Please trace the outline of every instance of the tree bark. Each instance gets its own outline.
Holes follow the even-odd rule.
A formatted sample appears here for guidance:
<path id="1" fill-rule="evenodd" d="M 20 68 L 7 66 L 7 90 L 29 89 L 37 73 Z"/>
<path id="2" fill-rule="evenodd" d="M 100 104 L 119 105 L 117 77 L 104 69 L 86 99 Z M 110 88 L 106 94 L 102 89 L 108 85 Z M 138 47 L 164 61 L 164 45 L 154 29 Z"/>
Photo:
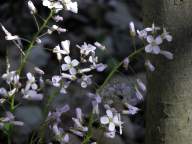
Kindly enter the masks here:
<path id="1" fill-rule="evenodd" d="M 174 60 L 170 61 L 167 60 L 161 56 L 150 57 L 152 61 L 156 66 L 156 71 L 152 73 L 148 72 L 148 91 L 146 109 L 146 137 L 145 144 L 192 144 L 192 0 L 143 0 L 144 23 L 148 26 L 154 22 L 158 25 L 167 27 L 173 36 L 174 40 L 171 44 L 165 45 L 164 44 L 163 49 L 168 49 L 174 53 Z"/>

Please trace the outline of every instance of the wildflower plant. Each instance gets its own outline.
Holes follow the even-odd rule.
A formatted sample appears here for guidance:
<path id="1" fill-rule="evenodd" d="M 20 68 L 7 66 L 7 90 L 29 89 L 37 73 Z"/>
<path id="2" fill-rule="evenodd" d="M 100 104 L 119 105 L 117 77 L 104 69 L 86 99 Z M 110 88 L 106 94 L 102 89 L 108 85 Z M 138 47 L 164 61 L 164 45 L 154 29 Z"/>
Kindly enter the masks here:
<path id="1" fill-rule="evenodd" d="M 114 108 L 114 102 L 109 96 L 108 100 L 104 100 L 101 94 L 101 92 L 105 86 L 118 69 L 122 66 L 126 69 L 128 69 L 130 63 L 134 57 L 138 56 L 142 53 L 149 55 L 162 55 L 169 59 L 173 59 L 173 55 L 171 52 L 161 49 L 161 45 L 165 42 L 172 42 L 172 37 L 166 29 L 155 26 L 155 24 L 142 30 L 136 30 L 133 22 L 130 22 L 130 35 L 133 40 L 135 51 L 128 56 L 115 66 L 100 86 L 96 88 L 96 91 L 88 93 L 86 96 L 91 100 L 92 109 L 90 113 L 83 113 L 83 111 L 80 107 L 75 109 L 76 114 L 71 119 L 72 126 L 67 128 L 63 128 L 61 116 L 70 111 L 70 107 L 68 104 L 52 110 L 47 107 L 44 121 L 40 127 L 35 139 L 34 137 L 31 138 L 31 143 L 45 143 L 45 128 L 48 127 L 52 137 L 49 142 L 57 141 L 62 144 L 70 143 L 71 135 L 80 137 L 82 144 L 92 143 L 96 144 L 97 142 L 94 138 L 93 129 L 98 128 L 103 130 L 103 135 L 110 138 L 115 138 L 116 135 L 123 135 L 123 124 L 127 122 L 121 119 L 121 115 L 135 115 L 140 109 L 133 105 L 129 104 L 129 101 L 121 101 L 122 109 Z M 1 27 L 5 34 L 5 39 L 8 41 L 12 41 L 21 52 L 21 63 L 17 69 L 10 71 L 11 65 L 7 59 L 7 68 L 1 78 L 4 82 L 6 86 L 1 86 L 0 91 L 0 103 L 2 108 L 4 108 L 4 114 L 0 119 L 0 128 L 6 135 L 8 139 L 7 143 L 12 144 L 13 128 L 14 130 L 15 125 L 22 126 L 26 124 L 18 120 L 13 114 L 22 101 L 18 100 L 18 97 L 26 101 L 42 101 L 48 97 L 43 93 L 46 83 L 45 78 L 46 72 L 37 67 L 34 67 L 34 72 L 29 72 L 25 73 L 24 70 L 30 54 L 35 45 L 40 45 L 42 35 L 49 35 L 55 32 L 59 33 L 64 33 L 68 30 L 57 26 L 57 22 L 63 21 L 63 17 L 59 15 L 61 11 L 70 11 L 76 14 L 78 13 L 78 3 L 70 0 L 42 0 L 42 6 L 43 6 L 49 9 L 50 13 L 46 19 L 43 19 L 43 23 L 41 25 L 37 20 L 38 14 L 38 10 L 32 0 L 28 0 L 27 4 L 30 13 L 33 17 L 38 30 L 34 35 L 30 41 L 17 35 L 10 33 L 1 23 Z M 78 58 L 74 58 L 71 52 L 71 42 L 68 40 L 64 40 L 52 48 L 51 52 L 56 55 L 59 64 L 60 71 L 56 74 L 50 77 L 48 81 L 51 86 L 57 88 L 59 92 L 65 95 L 72 83 L 78 83 L 81 88 L 86 88 L 93 84 L 92 78 L 94 77 L 93 72 L 102 72 L 107 68 L 106 64 L 101 63 L 96 51 L 97 49 L 106 50 L 108 49 L 99 42 L 93 44 L 85 43 L 82 45 L 76 45 L 75 51 L 79 51 L 80 55 Z M 141 92 L 145 92 L 147 89 L 144 83 L 140 79 L 136 79 L 134 88 L 136 98 L 141 102 L 144 98 Z M 145 64 L 150 71 L 155 71 L 155 66 L 151 63 L 149 59 L 146 59 Z M 136 48 L 135 41 L 136 39 L 140 39 L 144 45 L 142 48 Z M 22 41 L 28 42 L 30 44 L 25 48 Z M 49 25 L 50 20 L 54 20 L 54 24 L 50 27 Z M 101 113 L 104 106 L 105 113 Z M 100 126 L 95 126 L 96 124 Z"/>

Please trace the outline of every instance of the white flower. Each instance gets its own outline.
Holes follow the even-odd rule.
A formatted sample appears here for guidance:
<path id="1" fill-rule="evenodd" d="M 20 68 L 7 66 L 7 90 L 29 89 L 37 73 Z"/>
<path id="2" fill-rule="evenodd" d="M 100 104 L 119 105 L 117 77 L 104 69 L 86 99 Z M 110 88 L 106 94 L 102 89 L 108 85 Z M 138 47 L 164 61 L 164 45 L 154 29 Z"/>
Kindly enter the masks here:
<path id="1" fill-rule="evenodd" d="M 150 36 L 147 36 L 147 42 L 150 43 L 146 46 L 145 47 L 145 51 L 148 53 L 159 54 L 160 53 L 160 49 L 159 45 L 162 43 L 162 39 L 161 36 L 157 36 L 155 39 L 152 35 L 148 35 Z"/>
<path id="2" fill-rule="evenodd" d="M 99 42 L 95 42 L 94 45 L 102 50 L 106 50 L 106 47 L 100 43 Z"/>
<path id="3" fill-rule="evenodd" d="M 85 43 L 81 46 L 77 45 L 78 48 L 80 49 L 80 53 L 86 55 L 86 56 L 90 54 L 91 53 L 95 53 L 96 47 L 90 44 Z"/>
<path id="4" fill-rule="evenodd" d="M 77 79 L 77 77 L 75 75 L 71 74 L 61 73 L 62 78 L 68 79 L 73 81 Z"/>
<path id="5" fill-rule="evenodd" d="M 140 30 L 142 31 L 137 30 L 138 37 L 141 39 L 142 39 L 142 40 L 147 38 L 147 31 L 145 30 Z"/>
<path id="6" fill-rule="evenodd" d="M 77 2 L 73 2 L 69 1 L 71 2 L 66 2 L 65 5 L 66 10 L 70 11 L 74 13 L 78 13 L 78 6 Z M 65 1 L 66 0 L 64 0 L 64 1 Z"/>
<path id="7" fill-rule="evenodd" d="M 160 30 L 160 27 L 156 27 L 154 23 L 153 22 L 152 27 L 149 27 L 144 29 L 145 31 L 154 33 L 155 32 L 158 30 Z"/>
<path id="8" fill-rule="evenodd" d="M 96 65 L 96 70 L 99 72 L 103 72 L 107 67 L 107 65 L 101 63 Z"/>
<path id="9" fill-rule="evenodd" d="M 114 132 L 115 130 L 115 126 L 117 125 L 118 126 L 122 124 L 121 120 L 120 122 L 117 114 L 113 115 L 113 112 L 111 110 L 107 110 L 106 113 L 107 115 L 106 116 L 102 116 L 100 119 L 101 124 L 106 125 L 108 125 L 108 131 L 110 132 Z"/>
<path id="10" fill-rule="evenodd" d="M 155 69 L 154 65 L 149 61 L 151 60 L 146 60 L 145 62 L 145 66 L 151 71 L 153 72 Z"/>
<path id="11" fill-rule="evenodd" d="M 92 84 L 92 80 L 91 79 L 92 75 L 83 75 L 81 79 L 81 86 L 82 88 L 86 88 L 87 86 Z"/>
<path id="12" fill-rule="evenodd" d="M 137 36 L 136 35 L 135 26 L 133 22 L 130 22 L 129 26 L 130 30 L 130 35 L 133 37 Z"/>
<path id="13" fill-rule="evenodd" d="M 36 83 L 35 82 L 35 78 L 31 73 L 27 73 L 27 79 L 28 79 L 25 89 L 25 91 L 27 91 L 31 88 L 34 90 L 36 90 L 38 87 Z"/>
<path id="14" fill-rule="evenodd" d="M 56 53 L 57 55 L 58 60 L 61 60 L 62 59 L 62 55 L 66 55 L 70 54 L 70 41 L 68 40 L 63 41 L 61 43 L 61 48 L 59 45 L 57 46 L 53 49 L 53 53 Z"/>
<path id="15" fill-rule="evenodd" d="M 111 132 L 107 132 L 105 133 L 106 137 L 111 138 L 115 138 L 115 133 L 117 132 L 113 131 Z"/>
<path id="16" fill-rule="evenodd" d="M 9 72 L 8 70 L 8 72 L 2 75 L 2 77 L 5 81 L 6 79 L 7 84 L 14 83 L 15 84 L 19 84 L 19 80 L 20 78 L 18 74 L 17 75 L 16 71 L 13 71 Z"/>
<path id="17" fill-rule="evenodd" d="M 171 42 L 173 38 L 169 33 L 169 32 L 166 31 L 166 28 L 163 28 L 162 38 L 168 40 L 166 41 Z"/>
<path id="18" fill-rule="evenodd" d="M 140 109 L 138 109 L 138 108 L 131 105 L 127 103 L 123 104 L 129 109 L 127 110 L 123 110 L 122 113 L 124 114 L 128 114 L 133 115 L 137 113 Z"/>
<path id="19" fill-rule="evenodd" d="M 54 9 L 56 13 L 63 9 L 63 4 L 62 6 L 61 2 L 48 0 L 43 0 L 43 6 L 48 7 L 50 9 Z"/>
<path id="20" fill-rule="evenodd" d="M 44 75 L 45 73 L 43 70 L 38 67 L 34 67 L 35 72 L 40 75 Z"/>
<path id="21" fill-rule="evenodd" d="M 25 124 L 23 122 L 19 121 L 15 121 L 15 117 L 11 112 L 7 111 L 5 117 L 1 118 L 0 117 L 0 122 L 3 123 L 8 123 L 19 126 L 23 126 Z"/>
<path id="22" fill-rule="evenodd" d="M 7 90 L 4 88 L 0 88 L 0 95 L 5 96 L 9 95 L 8 94 Z"/>
<path id="23" fill-rule="evenodd" d="M 62 128 L 58 127 L 58 124 L 56 123 L 54 123 L 52 127 L 52 130 L 56 137 L 56 140 L 60 142 L 62 144 L 70 143 L 69 142 L 69 135 L 68 134 L 64 134 L 64 130 Z"/>
<path id="24" fill-rule="evenodd" d="M 28 6 L 30 10 L 31 14 L 35 14 L 37 11 L 32 1 L 30 0 L 28 2 Z"/>
<path id="25" fill-rule="evenodd" d="M 161 54 L 167 58 L 168 59 L 172 60 L 173 58 L 173 54 L 170 52 L 169 51 L 161 50 L 160 53 Z"/>
<path id="26" fill-rule="evenodd" d="M 61 78 L 62 80 L 61 76 L 58 76 L 56 75 L 52 77 L 52 82 L 53 86 L 58 87 L 60 87 L 61 83 L 60 85 Z"/>
<path id="27" fill-rule="evenodd" d="M 66 64 L 62 64 L 61 69 L 62 67 L 63 72 L 64 71 L 70 70 L 69 71 L 71 75 L 75 75 L 77 72 L 78 71 L 74 68 L 77 67 L 79 65 L 79 61 L 75 59 L 73 60 L 72 61 L 70 56 L 66 56 L 64 59 L 64 60 Z"/>
<path id="28" fill-rule="evenodd" d="M 19 36 L 15 35 L 13 35 L 9 32 L 8 32 L 6 28 L 1 24 L 1 27 L 5 34 L 6 34 L 5 39 L 8 40 L 12 40 L 10 41 L 16 40 L 20 40 Z"/>
<path id="29" fill-rule="evenodd" d="M 146 87 L 144 83 L 139 79 L 135 80 L 137 81 L 137 84 L 142 91 L 146 91 Z"/>
<path id="30" fill-rule="evenodd" d="M 38 92 L 34 90 L 28 90 L 26 91 L 22 91 L 24 95 L 23 98 L 29 100 L 37 101 L 41 101 L 43 98 L 43 94 L 36 93 Z"/>
<path id="31" fill-rule="evenodd" d="M 128 57 L 126 57 L 123 61 L 123 66 L 127 71 L 130 61 Z"/>
<path id="32" fill-rule="evenodd" d="M 81 109 L 80 108 L 76 108 L 76 118 L 72 118 L 72 119 L 74 122 L 74 127 L 76 131 L 83 132 L 87 132 L 88 131 L 88 127 L 87 126 L 83 126 L 83 114 Z"/>
<path id="33" fill-rule="evenodd" d="M 63 21 L 63 17 L 62 17 L 58 15 L 57 15 L 54 17 L 53 18 L 56 22 Z"/>
<path id="34" fill-rule="evenodd" d="M 89 56 L 89 62 L 93 64 L 95 66 L 98 61 L 98 57 L 94 55 L 96 54 L 94 53 L 93 52 L 91 56 Z"/>
<path id="35" fill-rule="evenodd" d="M 135 93 L 137 98 L 140 100 L 143 100 L 144 99 L 142 94 L 141 93 L 136 86 L 135 91 L 136 89 L 136 93 Z"/>
<path id="36" fill-rule="evenodd" d="M 60 34 L 61 33 L 63 33 L 67 31 L 65 28 L 62 28 L 56 25 L 54 25 L 49 29 L 46 31 L 48 32 L 46 33 L 51 34 L 55 31 L 56 31 Z"/>
<path id="37" fill-rule="evenodd" d="M 93 99 L 92 102 L 93 110 L 93 114 L 99 114 L 99 105 L 102 101 L 101 97 L 99 95 L 91 93 L 88 93 L 88 96 Z"/>

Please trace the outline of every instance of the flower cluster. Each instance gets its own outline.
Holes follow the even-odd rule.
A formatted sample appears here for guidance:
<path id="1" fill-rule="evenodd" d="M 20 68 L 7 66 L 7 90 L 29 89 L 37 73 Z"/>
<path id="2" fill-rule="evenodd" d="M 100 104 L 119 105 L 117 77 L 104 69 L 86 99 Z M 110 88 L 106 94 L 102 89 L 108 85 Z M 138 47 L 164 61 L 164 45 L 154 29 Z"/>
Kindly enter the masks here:
<path id="1" fill-rule="evenodd" d="M 101 117 L 100 120 L 101 124 L 106 125 L 108 125 L 108 131 L 105 133 L 107 137 L 114 138 L 115 136 L 116 131 L 116 127 L 119 127 L 119 132 L 121 136 L 122 132 L 122 126 L 123 122 L 121 121 L 121 117 L 120 113 L 116 113 L 109 109 L 107 110 L 106 111 L 106 115 Z"/>
<path id="2" fill-rule="evenodd" d="M 80 55 L 81 53 L 80 60 L 74 59 L 70 56 L 70 41 L 68 40 L 66 40 L 61 42 L 61 46 L 59 45 L 58 45 L 53 49 L 53 53 L 56 53 L 58 61 L 62 61 L 63 58 L 63 63 L 61 66 L 61 71 L 62 71 L 60 75 L 56 75 L 52 77 L 52 82 L 53 86 L 62 88 L 61 89 L 61 92 L 66 92 L 65 90 L 69 85 L 71 82 L 77 80 L 80 84 L 82 88 L 86 88 L 87 86 L 92 84 L 92 80 L 91 79 L 92 75 L 91 74 L 87 74 L 94 70 L 101 72 L 106 69 L 106 65 L 101 63 L 98 63 L 98 58 L 95 51 L 96 50 L 96 46 L 89 44 L 84 43 L 82 46 L 77 45 L 77 46 L 80 50 Z"/>
<path id="3" fill-rule="evenodd" d="M 26 100 L 40 101 L 45 98 L 43 92 L 46 84 L 42 76 L 46 73 L 38 67 L 34 67 L 34 73 L 29 72 L 25 73 L 21 73 L 24 67 L 31 49 L 36 45 L 41 43 L 40 37 L 46 34 L 51 34 L 54 32 L 60 33 L 68 31 L 54 24 L 50 27 L 48 26 L 48 22 L 52 17 L 55 22 L 63 21 L 63 17 L 58 14 L 63 9 L 74 13 L 78 13 L 78 7 L 77 2 L 73 2 L 70 0 L 42 0 L 42 5 L 51 10 L 50 14 L 40 29 L 36 16 L 38 11 L 32 1 L 29 0 L 27 4 L 31 14 L 33 15 L 38 28 L 38 32 L 31 41 L 24 39 L 17 35 L 11 34 L 1 23 L 1 27 L 5 34 L 5 39 L 14 43 L 23 55 L 20 67 L 14 71 L 10 71 L 10 65 L 8 61 L 6 73 L 2 74 L 2 79 L 6 82 L 6 86 L 0 88 L 0 105 L 4 106 L 6 104 L 5 116 L 0 118 L 0 128 L 4 130 L 5 124 L 22 126 L 24 122 L 17 121 L 13 114 L 16 106 L 15 100 L 21 101 L 19 98 Z M 105 85 L 119 67 L 123 64 L 124 68 L 128 69 L 132 57 L 139 53 L 135 46 L 135 53 L 127 57 L 115 67 L 98 90 L 94 93 L 88 92 L 87 97 L 91 100 L 90 104 L 92 107 L 90 117 L 83 113 L 81 108 L 75 108 L 76 116 L 71 118 L 74 127 L 71 127 L 66 130 L 62 127 L 62 115 L 70 110 L 68 103 L 62 107 L 58 107 L 55 111 L 47 110 L 45 124 L 48 124 L 49 128 L 54 136 L 54 140 L 62 144 L 69 143 L 70 141 L 70 133 L 81 138 L 82 139 L 87 138 L 89 143 L 96 144 L 96 142 L 90 139 L 92 137 L 91 133 L 94 121 L 105 129 L 105 135 L 110 138 L 114 138 L 118 134 L 122 135 L 123 131 L 123 122 L 121 118 L 122 114 L 127 115 L 135 115 L 140 109 L 136 107 L 136 104 L 131 104 L 124 96 L 120 101 L 120 108 L 115 108 L 115 102 L 110 96 L 105 100 L 100 91 Z M 100 62 L 96 52 L 97 49 L 104 50 L 107 48 L 97 41 L 93 44 L 89 44 L 85 42 L 81 45 L 76 45 L 76 49 L 79 53 L 79 57 L 75 58 L 71 52 L 71 43 L 69 40 L 65 40 L 54 47 L 52 51 L 56 56 L 60 64 L 59 66 L 60 72 L 59 74 L 51 76 L 48 81 L 54 87 L 58 88 L 62 94 L 67 94 L 67 88 L 74 82 L 79 83 L 82 88 L 86 88 L 93 83 L 92 79 L 94 71 L 99 72 L 103 72 L 108 66 Z M 132 38 L 139 37 L 145 44 L 143 49 L 147 54 L 162 55 L 169 59 L 173 59 L 173 55 L 171 52 L 161 49 L 160 45 L 162 45 L 164 41 L 171 42 L 173 38 L 164 27 L 160 35 L 157 33 L 162 29 L 153 24 L 152 27 L 148 27 L 143 30 L 136 30 L 133 21 L 130 24 L 130 34 Z M 115 95 L 118 89 L 120 90 L 129 88 L 134 90 L 134 98 L 138 101 L 143 101 L 144 97 L 143 94 L 148 90 L 142 80 L 137 78 L 134 83 L 134 87 L 128 87 L 122 83 L 121 88 L 117 87 L 114 88 L 110 87 L 110 91 Z M 156 69 L 149 60 L 145 60 L 145 64 L 152 72 Z M 29 42 L 29 46 L 25 52 L 21 49 L 23 48 L 22 41 Z M 105 109 L 107 113 L 101 116 L 102 111 L 102 105 Z M 6 133 L 11 134 L 12 132 L 10 127 Z M 44 29 L 47 33 L 43 33 Z"/>
<path id="4" fill-rule="evenodd" d="M 78 7 L 77 2 L 73 2 L 70 0 L 43 0 L 43 6 L 49 7 L 48 8 L 56 11 L 56 13 L 64 9 L 65 10 L 66 10 L 76 13 L 78 12 Z"/>
<path id="5" fill-rule="evenodd" d="M 54 135 L 56 140 L 61 143 L 64 144 L 69 142 L 69 135 L 66 133 L 65 133 L 64 129 L 59 126 L 61 123 L 61 118 L 62 114 L 63 114 L 70 110 L 70 107 L 67 105 L 62 106 L 64 107 L 56 108 L 56 111 L 54 112 L 49 112 L 48 115 L 47 121 L 50 122 L 49 127 L 52 131 Z"/>

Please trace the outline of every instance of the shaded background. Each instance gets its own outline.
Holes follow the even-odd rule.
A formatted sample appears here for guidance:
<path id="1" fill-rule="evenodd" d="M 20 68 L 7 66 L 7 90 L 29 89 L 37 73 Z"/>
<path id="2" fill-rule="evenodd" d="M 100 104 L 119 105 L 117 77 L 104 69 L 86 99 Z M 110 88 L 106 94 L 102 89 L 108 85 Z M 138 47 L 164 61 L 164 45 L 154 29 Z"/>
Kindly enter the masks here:
<path id="1" fill-rule="evenodd" d="M 58 25 L 68 30 L 68 32 L 59 35 L 56 33 L 50 36 L 43 37 L 42 44 L 33 49 L 27 65 L 25 71 L 33 71 L 33 67 L 34 65 L 39 67 L 46 71 L 46 76 L 48 79 L 52 75 L 57 73 L 59 68 L 56 56 L 48 50 L 52 49 L 63 40 L 69 39 L 71 41 L 74 54 L 75 55 L 76 44 L 82 44 L 83 42 L 94 43 L 95 41 L 99 41 L 106 46 L 107 50 L 106 52 L 98 51 L 101 61 L 108 64 L 109 66 L 107 70 L 104 74 L 96 74 L 95 80 L 97 84 L 101 84 L 108 73 L 116 63 L 130 54 L 133 50 L 131 39 L 129 33 L 129 22 L 133 21 L 135 24 L 137 29 L 143 29 L 142 20 L 142 8 L 141 6 L 142 0 L 76 0 L 79 4 L 79 14 L 74 14 L 65 11 L 61 14 L 64 18 L 63 22 L 58 23 Z M 25 0 L 7 0 L 0 3 L 0 22 L 12 33 L 28 39 L 32 38 L 32 34 L 36 32 L 36 28 L 33 20 L 30 14 Z M 133 84 L 133 82 L 138 76 L 145 81 L 145 75 L 143 66 L 143 59 L 140 60 L 134 60 L 131 64 L 132 70 L 125 71 L 122 68 L 121 73 L 117 73 L 107 86 L 101 95 L 108 96 L 123 96 L 128 97 L 132 103 L 137 103 L 140 108 L 143 109 L 143 104 L 144 103 L 139 103 L 130 98 L 134 94 L 128 87 Z M 36 106 L 42 103 L 34 103 L 24 102 L 21 107 L 16 110 L 16 115 L 18 119 L 23 120 L 26 124 L 25 128 L 21 128 L 19 132 L 15 135 L 15 142 L 19 144 L 24 143 L 27 139 L 27 136 L 31 134 L 32 130 L 37 129 L 43 119 L 42 107 Z M 115 141 L 108 142 L 108 143 L 121 144 L 139 144 L 143 143 L 144 130 L 143 125 L 144 127 L 143 111 L 142 109 L 137 115 L 129 118 L 125 115 L 124 119 L 126 122 L 124 126 L 125 132 L 122 137 L 117 137 Z M 79 86 L 74 84 L 69 90 L 69 94 L 66 96 L 59 96 L 52 101 L 52 108 L 68 103 L 69 103 L 72 108 L 83 106 L 83 111 L 86 111 L 86 108 L 90 106 L 90 101 L 86 99 L 85 95 L 88 90 L 82 90 Z M 5 73 L 6 63 L 6 52 L 9 57 L 12 69 L 16 69 L 20 61 L 19 56 L 19 52 L 15 46 L 10 42 L 4 40 L 4 33 L 0 30 L 0 74 Z M 42 7 L 40 0 L 33 0 L 34 4 L 37 6 L 38 12 L 42 17 L 46 17 L 48 10 Z M 67 122 L 74 113 L 73 111 L 64 120 L 66 125 L 70 125 Z M 108 93 L 107 87 L 114 87 L 115 91 Z M 50 89 L 45 93 L 53 93 L 54 90 Z M 139 49 L 140 43 L 136 42 Z M 3 141 L 3 136 L 1 136 L 1 141 Z M 67 97 L 71 95 L 74 98 Z"/>

